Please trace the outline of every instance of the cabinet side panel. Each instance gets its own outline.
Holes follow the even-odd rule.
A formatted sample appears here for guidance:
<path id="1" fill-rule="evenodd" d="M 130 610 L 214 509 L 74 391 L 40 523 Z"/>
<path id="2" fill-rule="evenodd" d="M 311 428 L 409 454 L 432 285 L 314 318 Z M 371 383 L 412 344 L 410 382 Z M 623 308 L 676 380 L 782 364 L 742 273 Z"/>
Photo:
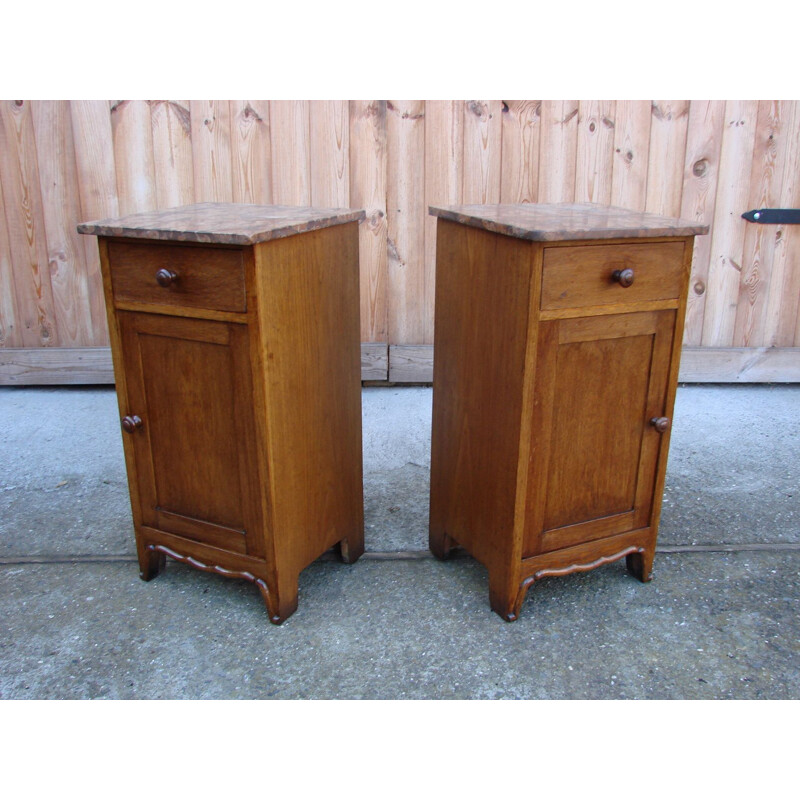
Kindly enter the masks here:
<path id="1" fill-rule="evenodd" d="M 430 522 L 432 535 L 445 533 L 490 568 L 507 569 L 513 547 L 515 499 L 529 307 L 531 243 L 440 220 L 437 235 L 436 313 L 431 477 L 431 503 Z"/>
<path id="2" fill-rule="evenodd" d="M 688 236 L 684 241 L 683 279 L 673 333 L 672 347 L 669 365 L 669 372 L 666 384 L 666 394 L 662 414 L 672 420 L 677 390 L 684 328 L 687 310 L 687 300 L 695 239 Z M 654 543 L 657 536 L 663 497 L 671 433 L 671 428 L 663 434 L 656 471 L 653 504 L 651 515 L 651 528 Z"/>
<path id="3" fill-rule="evenodd" d="M 255 247 L 261 358 L 264 365 L 269 469 L 271 480 L 275 549 L 284 568 L 299 571 L 331 546 L 347 537 L 363 537 L 363 490 L 362 481 L 358 229 L 355 222 L 273 241 Z"/>
<path id="4" fill-rule="evenodd" d="M 108 249 L 108 240 L 104 237 L 97 237 L 99 258 L 114 373 L 116 394 L 120 418 L 125 417 L 130 411 L 128 392 L 124 362 L 122 338 L 119 322 L 114 310 L 112 285 Z M 140 491 L 136 468 L 136 457 L 131 437 L 121 434 L 124 454 L 134 528 L 140 565 L 145 559 L 145 543 L 141 534 L 142 517 Z"/>

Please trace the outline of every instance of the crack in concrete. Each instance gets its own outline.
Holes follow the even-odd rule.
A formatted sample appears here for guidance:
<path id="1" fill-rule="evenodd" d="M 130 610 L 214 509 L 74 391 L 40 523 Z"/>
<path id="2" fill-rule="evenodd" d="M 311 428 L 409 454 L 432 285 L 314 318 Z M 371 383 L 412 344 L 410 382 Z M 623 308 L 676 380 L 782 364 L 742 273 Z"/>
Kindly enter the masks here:
<path id="1" fill-rule="evenodd" d="M 135 555 L 119 554 L 104 555 L 82 554 L 68 555 L 50 554 L 40 555 L 0 557 L 0 566 L 32 565 L 37 564 L 45 565 L 91 563 L 134 563 L 138 560 Z M 800 543 L 776 543 L 713 544 L 701 545 L 669 545 L 657 546 L 656 553 L 667 554 L 694 553 L 771 552 L 800 551 Z M 433 559 L 432 553 L 427 550 L 406 550 L 402 551 L 366 551 L 360 559 L 368 561 L 414 560 Z M 339 561 L 338 555 L 333 551 L 328 551 L 316 560 L 331 561 Z M 470 557 L 466 552 L 454 550 L 453 557 Z"/>

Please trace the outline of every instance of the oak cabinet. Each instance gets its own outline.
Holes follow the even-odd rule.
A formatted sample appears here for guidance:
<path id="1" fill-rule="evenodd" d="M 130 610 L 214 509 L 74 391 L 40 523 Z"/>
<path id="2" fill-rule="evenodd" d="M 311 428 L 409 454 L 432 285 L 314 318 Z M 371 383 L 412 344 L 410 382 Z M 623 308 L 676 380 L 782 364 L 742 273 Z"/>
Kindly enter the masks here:
<path id="1" fill-rule="evenodd" d="M 210 572 L 247 579 L 260 588 L 273 622 L 280 623 L 296 609 L 299 572 L 335 544 L 345 561 L 356 561 L 363 551 L 363 517 L 357 224 L 364 212 L 229 204 L 203 204 L 82 224 L 78 230 L 98 237 L 141 578 L 155 578 L 168 556 Z"/>
<path id="2" fill-rule="evenodd" d="M 695 223 L 588 204 L 573 205 L 463 206 L 430 210 L 438 216 L 430 528 L 430 550 L 445 559 L 453 548 L 460 545 L 488 567 L 491 607 L 507 620 L 516 619 L 528 588 L 541 577 L 586 570 L 626 556 L 628 567 L 643 581 L 649 580 L 657 534 L 694 236 L 708 229 Z"/>

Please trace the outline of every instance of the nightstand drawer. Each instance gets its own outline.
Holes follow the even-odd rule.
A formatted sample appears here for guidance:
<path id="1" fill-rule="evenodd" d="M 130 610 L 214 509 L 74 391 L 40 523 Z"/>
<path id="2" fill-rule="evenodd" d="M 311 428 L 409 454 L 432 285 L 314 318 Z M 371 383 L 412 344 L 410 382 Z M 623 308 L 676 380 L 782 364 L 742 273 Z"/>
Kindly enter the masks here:
<path id="1" fill-rule="evenodd" d="M 112 241 L 108 245 L 111 278 L 115 303 L 138 303 L 174 306 L 230 312 L 246 312 L 246 299 L 244 269 L 242 251 L 234 249 Z"/>
<path id="2" fill-rule="evenodd" d="M 646 301 L 678 299 L 682 285 L 684 242 L 665 242 L 556 247 L 545 248 L 544 253 L 541 305 L 542 310 L 597 306 Z"/>

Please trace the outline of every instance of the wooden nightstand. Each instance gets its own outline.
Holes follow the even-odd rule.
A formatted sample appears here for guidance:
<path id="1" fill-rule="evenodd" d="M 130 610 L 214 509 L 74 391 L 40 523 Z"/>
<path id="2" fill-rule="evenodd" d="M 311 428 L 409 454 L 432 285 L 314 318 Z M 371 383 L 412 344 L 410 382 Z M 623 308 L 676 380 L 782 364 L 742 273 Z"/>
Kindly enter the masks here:
<path id="1" fill-rule="evenodd" d="M 675 396 L 694 235 L 708 232 L 706 225 L 614 208 L 582 204 L 469 206 L 429 209 L 438 218 L 437 239 L 430 527 L 430 548 L 437 557 L 446 558 L 453 546 L 461 546 L 488 568 L 491 607 L 507 621 L 516 619 L 528 588 L 541 577 L 584 571 L 626 556 L 628 568 L 642 581 L 650 580 L 668 452 L 670 420 Z"/>
<path id="2" fill-rule="evenodd" d="M 354 562 L 363 553 L 363 519 L 358 258 L 358 223 L 364 211 L 225 204 L 203 204 L 81 224 L 78 231 L 99 236 L 99 247 L 141 578 L 149 580 L 162 569 L 167 555 L 206 571 L 246 579 L 259 586 L 273 623 L 281 623 L 296 609 L 299 571 L 338 542 L 343 560 Z"/>

